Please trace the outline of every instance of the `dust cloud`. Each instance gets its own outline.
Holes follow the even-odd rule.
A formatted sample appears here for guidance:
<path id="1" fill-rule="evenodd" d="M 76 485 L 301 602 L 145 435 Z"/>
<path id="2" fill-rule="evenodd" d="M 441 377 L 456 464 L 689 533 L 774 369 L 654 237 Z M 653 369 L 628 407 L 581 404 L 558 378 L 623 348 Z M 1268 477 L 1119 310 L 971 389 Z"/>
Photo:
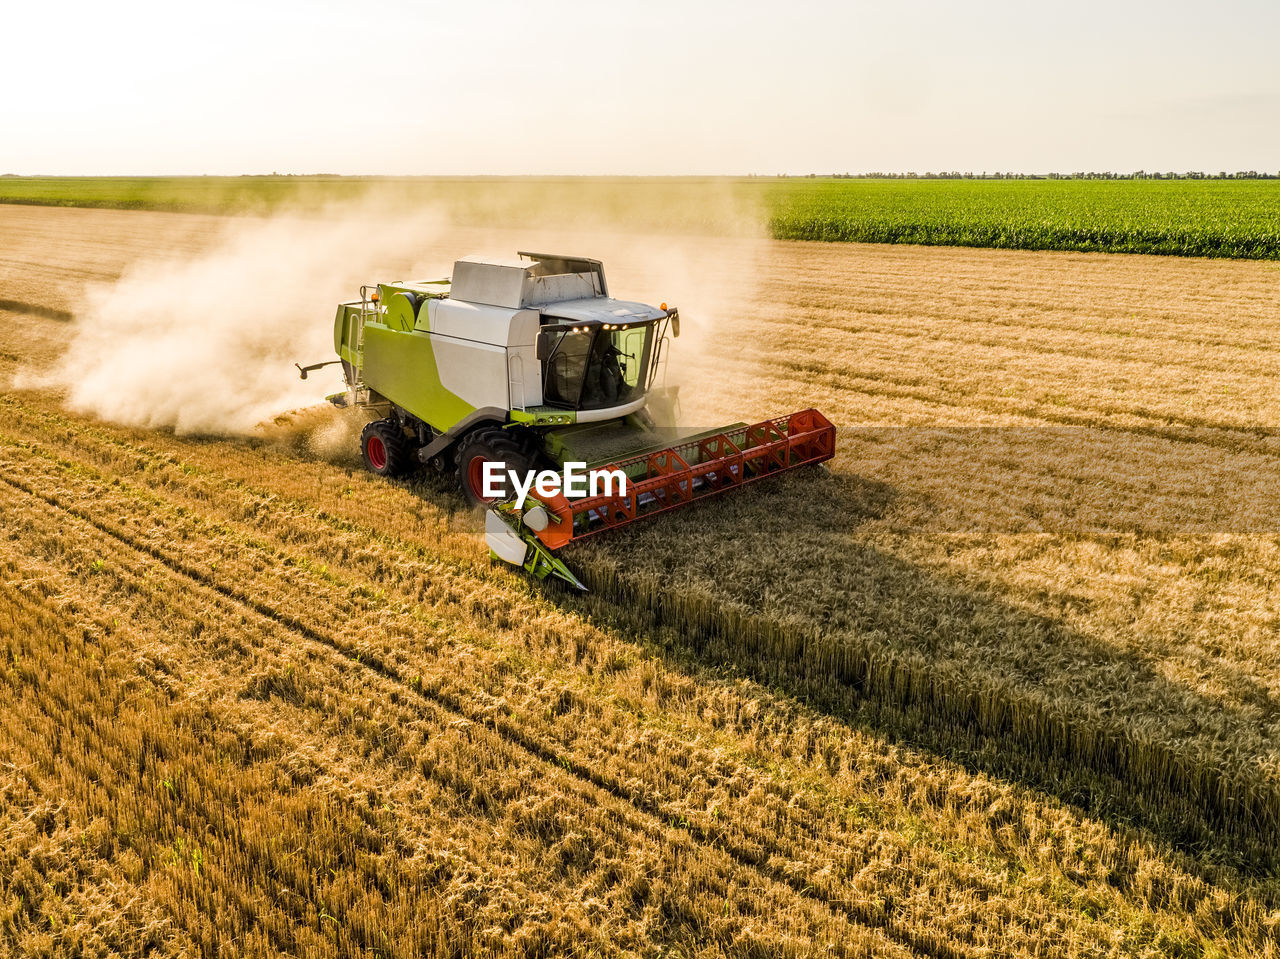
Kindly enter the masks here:
<path id="1" fill-rule="evenodd" d="M 173 429 L 178 434 L 263 436 L 285 440 L 303 433 L 319 457 L 343 456 L 356 447 L 359 428 L 322 403 L 324 394 L 343 388 L 335 366 L 301 380 L 293 364 L 333 360 L 332 321 L 336 303 L 356 297 L 361 283 L 448 275 L 456 258 L 474 253 L 510 256 L 518 250 L 567 253 L 603 259 L 612 296 L 680 306 L 683 336 L 672 344 L 667 383 L 680 383 L 724 341 L 716 333 L 759 299 L 756 262 L 766 244 L 760 218 L 741 206 L 727 185 L 684 185 L 639 196 L 636 185 L 618 185 L 618 199 L 598 181 L 587 182 L 576 207 L 563 196 L 497 183 L 482 212 L 437 199 L 430 202 L 386 192 L 319 212 L 280 214 L 267 219 L 232 218 L 200 253 L 177 255 L 155 254 L 134 262 L 116 282 L 89 288 L 80 304 L 69 345 L 47 374 L 30 374 L 18 384 L 63 389 L 69 409 L 130 426 Z"/>
<path id="2" fill-rule="evenodd" d="M 398 216 L 348 209 L 315 215 L 231 220 L 205 251 L 183 257 L 156 256 L 134 263 L 116 282 L 87 289 L 68 347 L 51 370 L 28 384 L 63 388 L 68 408 L 127 425 L 171 429 L 180 434 L 249 435 L 263 421 L 291 408 L 313 404 L 341 385 L 335 366 L 301 381 L 293 364 L 333 359 L 332 319 L 337 303 L 357 296 L 360 283 L 384 277 L 387 264 L 403 267 L 406 252 L 419 248 L 440 229 L 440 216 L 431 210 Z"/>

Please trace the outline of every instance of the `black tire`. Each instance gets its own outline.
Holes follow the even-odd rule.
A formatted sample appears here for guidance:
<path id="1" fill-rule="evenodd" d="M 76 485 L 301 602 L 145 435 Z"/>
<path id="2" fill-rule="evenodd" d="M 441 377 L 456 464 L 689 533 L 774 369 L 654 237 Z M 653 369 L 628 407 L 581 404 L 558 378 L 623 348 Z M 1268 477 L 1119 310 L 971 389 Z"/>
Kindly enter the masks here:
<path id="1" fill-rule="evenodd" d="M 385 419 L 368 423 L 362 431 L 361 444 L 364 463 L 369 470 L 381 476 L 394 477 L 404 475 L 414 465 L 411 446 L 402 429 L 391 420 Z"/>
<path id="2" fill-rule="evenodd" d="M 484 500 L 478 485 L 480 465 L 486 460 L 504 462 L 506 470 L 521 472 L 536 469 L 538 458 L 534 451 L 536 440 L 521 432 L 490 427 L 476 429 L 461 441 L 457 451 L 455 478 L 463 495 L 473 507 L 486 508 L 496 502 Z"/>

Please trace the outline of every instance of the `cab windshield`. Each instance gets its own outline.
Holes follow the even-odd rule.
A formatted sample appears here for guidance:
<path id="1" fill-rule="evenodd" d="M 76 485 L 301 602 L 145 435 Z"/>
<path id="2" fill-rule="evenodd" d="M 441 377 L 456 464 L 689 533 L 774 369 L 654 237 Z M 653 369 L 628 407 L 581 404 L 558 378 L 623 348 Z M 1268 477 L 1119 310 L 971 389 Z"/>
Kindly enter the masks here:
<path id="1" fill-rule="evenodd" d="M 599 326 L 573 329 L 551 327 L 540 332 L 539 354 L 544 356 L 543 385 L 544 400 L 547 404 L 582 410 L 600 409 L 624 405 L 643 396 L 649 385 L 655 324 L 647 323 L 623 329 L 606 330 Z"/>

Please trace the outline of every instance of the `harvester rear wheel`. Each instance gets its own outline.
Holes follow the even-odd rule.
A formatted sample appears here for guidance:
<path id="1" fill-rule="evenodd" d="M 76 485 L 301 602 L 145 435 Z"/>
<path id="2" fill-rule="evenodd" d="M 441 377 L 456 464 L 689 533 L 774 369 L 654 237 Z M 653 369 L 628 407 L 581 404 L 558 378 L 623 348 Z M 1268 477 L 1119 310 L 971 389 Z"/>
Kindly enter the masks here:
<path id="1" fill-rule="evenodd" d="M 392 477 L 403 475 L 412 465 L 409 444 L 402 429 L 392 421 L 384 419 L 368 423 L 362 432 L 361 443 L 364 462 L 367 468 L 378 475 Z"/>
<path id="2" fill-rule="evenodd" d="M 475 431 L 464 439 L 458 449 L 456 477 L 463 495 L 472 506 L 486 508 L 507 497 L 488 498 L 483 495 L 484 462 L 501 462 L 504 466 L 500 487 L 507 493 L 509 485 L 505 471 L 525 472 L 536 468 L 536 457 L 532 450 L 532 444 L 520 435 L 498 428 L 483 428 Z"/>

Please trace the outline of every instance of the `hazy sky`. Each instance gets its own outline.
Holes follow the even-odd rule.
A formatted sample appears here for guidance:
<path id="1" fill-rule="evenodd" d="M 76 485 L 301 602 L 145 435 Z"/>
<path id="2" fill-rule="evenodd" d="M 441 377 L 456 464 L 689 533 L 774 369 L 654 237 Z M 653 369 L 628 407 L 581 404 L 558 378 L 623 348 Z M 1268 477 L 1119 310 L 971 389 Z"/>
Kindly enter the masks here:
<path id="1" fill-rule="evenodd" d="M 63 174 L 310 172 L 402 174 L 680 174 L 939 170 L 1280 170 L 1280 0 L 948 3 L 937 0 L 827 3 L 811 0 L 771 3 L 650 0 L 634 4 L 477 2 L 419 3 L 384 0 L 362 3 L 219 0 L 209 3 L 5 1 L 1 21 L 6 37 L 0 100 L 0 172 Z"/>

